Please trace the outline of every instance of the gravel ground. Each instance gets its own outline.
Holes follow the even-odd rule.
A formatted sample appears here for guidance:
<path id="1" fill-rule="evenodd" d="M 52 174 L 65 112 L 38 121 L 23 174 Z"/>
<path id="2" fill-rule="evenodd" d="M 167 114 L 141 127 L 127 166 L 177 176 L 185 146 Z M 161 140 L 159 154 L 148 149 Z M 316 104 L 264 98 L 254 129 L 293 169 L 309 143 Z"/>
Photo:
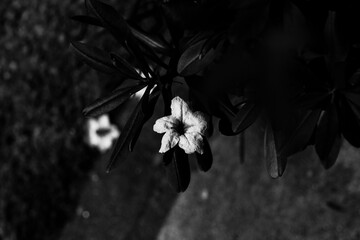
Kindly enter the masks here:
<path id="1" fill-rule="evenodd" d="M 81 114 L 82 108 L 100 94 L 102 88 L 97 74 L 77 60 L 68 49 L 68 39 L 81 37 L 83 32 L 80 28 L 69 25 L 68 17 L 82 10 L 84 1 L 11 1 L 5 0 L 0 3 L 0 119 L 0 228 L 0 239 L 56 239 L 65 224 L 74 214 L 82 185 L 88 178 L 88 174 L 99 154 L 85 145 L 83 140 L 84 132 L 84 119 Z"/>
<path id="2" fill-rule="evenodd" d="M 70 39 L 82 40 L 86 34 L 89 41 L 106 41 L 90 29 L 86 29 L 70 21 L 67 17 L 84 12 L 84 1 L 44 1 L 6 1 L 0 2 L 0 79 L 0 183 L 0 239 L 85 239 L 118 239 L 121 235 L 127 238 L 139 236 L 155 237 L 176 195 L 165 182 L 161 170 L 154 162 L 155 146 L 145 140 L 157 138 L 149 126 L 138 145 L 142 149 L 139 154 L 132 154 L 126 163 L 109 175 L 105 175 L 105 165 L 108 155 L 102 156 L 95 150 L 88 147 L 84 142 L 85 130 L 85 121 L 81 112 L 84 107 L 104 92 L 109 91 L 116 83 L 113 79 L 95 72 L 81 62 L 68 48 Z M 128 111 L 110 117 L 121 126 Z M 132 7 L 125 1 L 122 10 Z M 90 217 L 86 218 L 86 210 L 91 208 Z M 147 231 L 138 232 L 139 225 Z M 153 134 L 149 137 L 146 132 Z"/>

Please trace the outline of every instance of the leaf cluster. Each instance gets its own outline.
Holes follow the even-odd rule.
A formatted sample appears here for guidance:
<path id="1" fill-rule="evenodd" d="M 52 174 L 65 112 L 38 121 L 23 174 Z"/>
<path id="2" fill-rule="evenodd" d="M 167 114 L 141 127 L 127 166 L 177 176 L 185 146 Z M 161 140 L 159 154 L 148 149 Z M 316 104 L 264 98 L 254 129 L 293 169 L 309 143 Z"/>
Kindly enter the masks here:
<path id="1" fill-rule="evenodd" d="M 108 95 L 97 100 L 83 111 L 85 115 L 93 117 L 116 109 L 129 99 L 131 95 L 144 88 L 145 92 L 129 119 L 114 149 L 108 167 L 109 171 L 118 160 L 123 160 L 125 151 L 132 151 L 144 125 L 152 116 L 160 95 L 165 107 L 165 115 L 170 115 L 170 104 L 173 94 L 172 87 L 175 79 L 182 78 L 189 89 L 189 98 L 195 108 L 219 119 L 218 128 L 221 133 L 228 136 L 240 135 L 260 118 L 265 123 L 264 148 L 267 169 L 271 177 L 276 178 L 283 174 L 289 157 L 313 144 L 324 168 L 330 168 L 337 159 L 343 137 L 355 147 L 360 147 L 360 34 L 355 33 L 350 25 L 360 27 L 360 20 L 354 10 L 346 3 L 326 4 L 318 2 L 285 0 L 281 1 L 259 0 L 235 1 L 150 1 L 151 5 L 125 20 L 115 8 L 98 0 L 86 0 L 88 15 L 74 16 L 73 20 L 105 29 L 132 58 L 128 59 L 116 52 L 110 53 L 85 43 L 72 42 L 71 47 L 88 65 L 102 72 L 118 76 L 120 86 Z M 177 191 L 185 191 L 190 181 L 190 170 L 187 156 L 180 148 L 176 147 L 164 155 L 164 164 L 171 173 Z M 204 172 L 210 169 L 212 162 L 211 145 L 206 141 L 204 154 L 196 156 L 200 167 Z M 156 23 L 156 27 L 147 32 L 142 24 L 145 18 L 141 16 L 151 16 Z"/>

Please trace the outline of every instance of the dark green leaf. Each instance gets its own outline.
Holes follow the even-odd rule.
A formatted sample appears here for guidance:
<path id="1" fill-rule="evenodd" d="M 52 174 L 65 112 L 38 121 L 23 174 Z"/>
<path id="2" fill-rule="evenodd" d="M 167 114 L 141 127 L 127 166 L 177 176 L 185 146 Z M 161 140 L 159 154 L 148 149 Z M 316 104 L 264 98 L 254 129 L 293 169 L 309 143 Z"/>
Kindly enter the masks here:
<path id="1" fill-rule="evenodd" d="M 102 72 L 107 73 L 113 73 L 117 70 L 116 69 L 112 63 L 110 56 L 108 53 L 96 47 L 89 46 L 85 44 L 77 42 L 71 42 L 70 45 L 75 51 L 75 53 L 79 56 L 91 67 Z"/>
<path id="2" fill-rule="evenodd" d="M 325 28 L 325 34 L 327 45 L 329 51 L 329 55 L 330 59 L 333 63 L 336 62 L 341 62 L 345 61 L 348 51 L 348 50 L 345 46 L 341 38 L 341 34 L 339 32 L 337 23 L 339 22 L 337 20 L 338 18 L 335 11 L 329 11 L 327 20 Z"/>
<path id="3" fill-rule="evenodd" d="M 97 0 L 87 0 L 87 6 L 95 15 L 101 22 L 104 27 L 122 44 L 134 55 L 142 69 L 141 69 L 146 76 L 151 71 L 138 45 L 138 43 L 132 34 L 129 26 L 122 16 L 111 6 Z"/>
<path id="4" fill-rule="evenodd" d="M 131 27 L 130 28 L 134 36 L 141 42 L 153 49 L 160 52 L 167 53 L 169 52 L 169 48 L 166 43 L 165 43 L 159 39 L 155 39 L 154 37 L 151 37 L 146 34 L 139 31 Z"/>
<path id="5" fill-rule="evenodd" d="M 138 73 L 134 67 L 123 58 L 113 53 L 110 53 L 110 56 L 113 62 L 115 67 L 123 74 L 131 78 L 138 79 L 143 79 L 139 73 Z"/>
<path id="6" fill-rule="evenodd" d="M 116 108 L 122 104 L 130 98 L 130 96 L 140 90 L 146 86 L 145 84 L 140 84 L 138 85 L 121 88 L 115 90 L 110 94 L 108 96 L 97 99 L 96 101 L 87 107 L 83 110 L 83 114 L 87 117 L 95 117 L 101 115 L 110 111 Z"/>
<path id="7" fill-rule="evenodd" d="M 170 163 L 172 163 L 173 156 L 174 152 L 174 148 L 171 148 L 171 149 L 163 154 L 163 163 L 165 167 L 169 166 Z M 177 184 L 177 179 L 176 182 Z"/>
<path id="8" fill-rule="evenodd" d="M 209 92 L 204 89 L 204 84 L 206 84 L 206 80 L 202 77 L 194 75 L 193 76 L 189 76 L 184 79 L 192 92 L 194 98 L 196 98 L 197 103 L 201 105 L 201 109 L 206 112 L 217 117 L 222 118 L 233 119 L 236 115 L 237 109 L 232 103 L 229 98 L 228 94 L 216 94 Z"/>
<path id="9" fill-rule="evenodd" d="M 283 173 L 285 170 L 287 162 L 287 158 L 285 157 L 281 157 L 278 152 L 277 142 L 275 138 L 275 135 L 270 123 L 268 123 L 266 127 L 264 141 L 264 152 L 267 169 L 267 170 L 269 174 L 272 178 L 277 178 L 283 175 Z"/>
<path id="10" fill-rule="evenodd" d="M 327 92 L 308 92 L 304 94 L 295 99 L 296 102 L 293 105 L 297 108 L 305 110 L 307 110 L 315 108 L 319 108 L 322 104 L 326 102 L 326 99 L 329 99 L 330 94 Z"/>
<path id="11" fill-rule="evenodd" d="M 201 32 L 197 32 L 197 33 L 191 36 L 186 36 L 181 39 L 180 44 L 180 51 L 184 51 L 190 47 L 202 41 L 204 42 L 203 46 L 210 38 L 210 33 L 202 31 Z"/>
<path id="12" fill-rule="evenodd" d="M 360 120 L 360 92 L 357 92 L 357 89 L 352 89 L 352 92 L 345 92 L 344 94 L 350 107 L 358 120 L 359 122 Z"/>
<path id="13" fill-rule="evenodd" d="M 121 15 L 111 6 L 100 1 L 96 0 L 87 0 L 87 5 L 90 11 L 94 13 L 94 14 L 101 22 L 104 27 L 109 30 L 112 35 L 121 43 L 125 43 L 127 41 L 130 34 L 130 29 L 128 25 Z"/>
<path id="14" fill-rule="evenodd" d="M 319 124 L 316 130 L 315 149 L 325 169 L 330 168 L 335 162 L 338 156 L 340 150 L 341 144 L 341 136 L 339 126 L 338 115 L 335 104 L 332 104 L 327 110 L 323 112 L 320 119 Z"/>
<path id="15" fill-rule="evenodd" d="M 218 126 L 220 133 L 226 136 L 234 136 L 238 134 L 239 133 L 234 132 L 232 129 L 232 125 L 230 121 L 226 118 L 222 118 L 219 120 L 219 124 Z"/>
<path id="16" fill-rule="evenodd" d="M 181 38 L 183 37 L 184 33 L 184 28 L 182 25 L 182 24 L 175 20 L 174 16 L 171 11 L 168 11 L 167 6 L 166 8 L 164 4 L 162 4 L 161 7 L 162 14 L 166 23 L 168 29 L 171 36 L 172 41 L 175 46 L 177 46 Z"/>
<path id="17" fill-rule="evenodd" d="M 185 151 L 177 146 L 175 146 L 175 147 L 164 154 L 164 161 L 167 172 L 167 175 L 170 183 L 174 188 L 177 192 L 184 192 L 187 188 L 190 182 L 191 175 L 190 171 L 190 167 L 188 159 L 188 155 L 184 152 Z"/>
<path id="18" fill-rule="evenodd" d="M 203 56 L 209 51 L 213 48 L 214 50 L 218 44 L 223 36 L 221 33 L 219 33 L 207 39 L 207 40 L 203 45 L 201 52 L 201 56 Z"/>
<path id="19" fill-rule="evenodd" d="M 138 43 L 143 45 L 140 46 L 141 53 L 142 52 L 144 57 L 146 57 L 146 59 L 152 61 L 153 63 L 166 69 L 170 68 L 169 67 L 168 65 L 164 63 L 162 59 L 155 53 L 154 49 L 145 44 L 143 44 L 140 42 Z"/>
<path id="20" fill-rule="evenodd" d="M 346 67 L 347 63 L 345 62 L 334 62 L 329 70 L 332 81 L 337 89 L 342 89 L 345 87 L 346 83 Z"/>
<path id="21" fill-rule="evenodd" d="M 219 122 L 219 129 L 221 133 L 227 136 L 233 136 L 238 134 L 242 132 L 247 128 L 253 124 L 256 120 L 260 113 L 260 107 L 253 103 L 244 103 L 239 110 L 235 116 L 236 117 L 226 118 L 221 118 Z"/>
<path id="22" fill-rule="evenodd" d="M 254 123 L 260 113 L 260 109 L 257 104 L 251 103 L 244 103 L 240 108 L 238 112 L 232 122 L 232 128 L 234 132 L 240 133 L 250 126 L 250 125 Z"/>
<path id="23" fill-rule="evenodd" d="M 144 99 L 142 103 L 142 111 L 143 125 L 150 119 L 154 112 L 155 108 L 159 95 L 159 90 L 157 86 L 150 95 L 150 90 L 152 89 L 152 85 L 149 85 L 146 90 L 144 94 Z M 142 128 L 140 128 L 134 133 L 134 137 L 131 140 L 129 144 L 129 151 L 132 152 L 134 148 L 136 142 L 141 132 Z"/>
<path id="24" fill-rule="evenodd" d="M 222 114 L 217 106 L 218 104 L 216 103 L 217 99 L 216 98 L 218 97 L 211 96 L 206 92 L 204 90 L 201 86 L 204 84 L 204 80 L 202 77 L 193 75 L 193 76 L 186 77 L 185 80 L 191 92 L 192 92 L 193 98 L 195 98 L 197 102 L 201 107 L 202 111 L 206 112 L 212 115 L 219 117 L 225 115 L 223 114 Z M 232 114 L 235 115 L 235 113 Z"/>
<path id="25" fill-rule="evenodd" d="M 197 161 L 200 169 L 205 172 L 206 172 L 211 168 L 213 161 L 213 157 L 210 145 L 207 139 L 204 136 L 203 141 L 203 154 L 200 154 L 196 152 Z"/>
<path id="26" fill-rule="evenodd" d="M 153 85 L 148 85 L 142 97 L 141 110 L 138 114 L 139 114 L 138 118 L 143 120 L 142 121 L 141 127 L 137 128 L 134 132 L 129 144 L 128 148 L 129 152 L 132 152 L 140 134 L 143 126 L 149 118 L 145 119 L 146 113 L 146 108 L 147 108 L 149 103 L 150 93 L 152 86 Z"/>
<path id="27" fill-rule="evenodd" d="M 360 107 L 360 93 L 346 92 L 345 95 L 348 100 L 349 101 L 358 107 Z"/>
<path id="28" fill-rule="evenodd" d="M 295 153 L 304 149 L 307 145 L 312 135 L 319 118 L 320 114 L 320 110 L 312 110 L 307 113 L 302 117 L 301 121 L 297 124 L 296 128 L 292 130 L 289 137 L 283 142 L 279 149 L 279 152 L 280 156 L 285 158 Z"/>
<path id="29" fill-rule="evenodd" d="M 144 99 L 146 102 L 148 98 L 148 94 L 146 95 L 144 94 L 129 118 L 126 123 L 123 129 L 119 138 L 116 143 L 111 155 L 110 160 L 107 166 L 107 172 L 111 172 L 110 171 L 114 166 L 115 168 L 115 163 L 119 160 L 124 160 L 125 154 L 126 151 L 130 143 L 139 130 L 140 129 L 141 129 L 144 123 L 144 116 L 142 113 L 142 106 Z"/>
<path id="30" fill-rule="evenodd" d="M 203 41 L 198 42 L 187 49 L 184 52 L 181 56 L 178 63 L 177 70 L 179 74 L 183 76 L 187 76 L 195 74 L 199 72 L 203 69 L 213 61 L 215 57 L 215 53 L 216 53 L 215 49 L 210 49 L 208 52 L 204 53 L 202 52 L 204 43 L 207 41 L 205 40 L 201 40 Z"/>
<path id="31" fill-rule="evenodd" d="M 200 105 L 202 110 L 210 115 L 213 115 L 218 117 L 222 116 L 219 110 L 216 106 L 216 100 L 207 95 L 203 93 L 198 91 L 199 90 L 193 90 L 192 88 L 191 92 L 192 91 L 197 100 L 199 105 Z"/>
<path id="32" fill-rule="evenodd" d="M 353 86 L 355 86 L 359 84 L 360 82 L 360 68 L 356 70 L 354 74 L 353 74 L 349 80 L 349 83 Z"/>
<path id="33" fill-rule="evenodd" d="M 230 119 L 234 118 L 236 115 L 236 111 L 237 111 L 236 107 L 232 104 L 228 96 L 227 95 L 223 95 L 218 97 L 213 97 L 215 102 L 215 106 L 221 114 L 221 115 L 226 117 Z"/>

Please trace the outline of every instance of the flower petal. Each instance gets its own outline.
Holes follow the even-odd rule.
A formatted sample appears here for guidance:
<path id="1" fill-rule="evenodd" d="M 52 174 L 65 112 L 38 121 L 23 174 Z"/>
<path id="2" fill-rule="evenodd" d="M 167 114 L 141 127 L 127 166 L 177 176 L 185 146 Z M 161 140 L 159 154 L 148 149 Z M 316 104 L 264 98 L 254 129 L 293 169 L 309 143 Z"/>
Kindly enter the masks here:
<path id="1" fill-rule="evenodd" d="M 193 132 L 199 133 L 203 135 L 204 135 L 207 128 L 207 122 L 204 114 L 198 111 L 194 113 L 190 112 L 189 112 L 183 120 L 186 130 L 186 132 L 190 133 Z"/>
<path id="2" fill-rule="evenodd" d="M 113 139 L 117 139 L 120 135 L 120 133 L 118 129 L 115 125 L 111 125 L 110 128 L 109 138 Z"/>
<path id="3" fill-rule="evenodd" d="M 178 144 L 179 140 L 179 134 L 174 131 L 167 131 L 162 138 L 161 145 L 161 147 L 159 151 L 160 153 L 164 153 L 171 149 L 172 148 L 177 144 Z"/>
<path id="4" fill-rule="evenodd" d="M 98 123 L 95 119 L 91 118 L 90 118 L 87 122 L 88 131 L 91 132 L 97 132 L 95 131 L 99 128 Z"/>
<path id="5" fill-rule="evenodd" d="M 184 100 L 177 96 L 172 99 L 171 106 L 171 115 L 176 118 L 180 121 L 183 122 L 183 118 L 189 114 L 190 110 L 188 105 Z"/>
<path id="6" fill-rule="evenodd" d="M 104 152 L 111 148 L 111 147 L 113 143 L 113 139 L 106 137 L 102 137 L 104 138 L 101 138 L 99 142 L 96 146 L 101 152 Z"/>
<path id="7" fill-rule="evenodd" d="M 178 121 L 177 119 L 172 116 L 166 116 L 161 118 L 156 121 L 153 127 L 153 130 L 158 133 L 163 133 L 171 130 L 174 129 Z"/>
<path id="8" fill-rule="evenodd" d="M 102 115 L 98 118 L 98 120 L 97 121 L 99 126 L 102 127 L 106 128 L 106 127 L 110 126 L 110 120 L 108 115 L 106 114 Z"/>
<path id="9" fill-rule="evenodd" d="M 203 138 L 201 134 L 197 133 L 185 133 L 185 134 L 180 136 L 179 145 L 179 147 L 183 149 L 186 152 L 184 153 L 190 154 L 196 152 L 200 153 L 201 155 L 203 152 Z"/>

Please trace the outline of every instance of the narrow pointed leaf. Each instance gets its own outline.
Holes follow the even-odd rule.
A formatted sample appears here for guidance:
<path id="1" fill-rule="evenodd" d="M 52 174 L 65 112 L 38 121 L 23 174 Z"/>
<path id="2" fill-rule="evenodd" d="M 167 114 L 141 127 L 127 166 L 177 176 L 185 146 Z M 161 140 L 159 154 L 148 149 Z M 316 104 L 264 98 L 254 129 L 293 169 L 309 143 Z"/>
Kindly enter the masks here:
<path id="1" fill-rule="evenodd" d="M 222 134 L 226 136 L 234 136 L 238 134 L 239 133 L 234 132 L 232 129 L 232 125 L 229 119 L 225 118 L 221 118 L 219 121 L 218 127 L 221 134 Z"/>
<path id="2" fill-rule="evenodd" d="M 360 69 L 359 67 L 351 77 L 349 80 L 350 85 L 354 86 L 359 85 L 360 81 Z"/>
<path id="3" fill-rule="evenodd" d="M 269 174 L 272 178 L 277 178 L 283 175 L 283 173 L 285 170 L 287 162 L 287 159 L 279 155 L 277 149 L 275 137 L 273 130 L 270 123 L 268 123 L 266 127 L 264 139 L 264 152 L 267 170 Z"/>
<path id="4" fill-rule="evenodd" d="M 114 73 L 116 70 L 108 53 L 96 47 L 88 46 L 87 44 L 76 42 L 71 42 L 70 45 L 71 47 L 77 55 L 81 57 L 84 61 L 86 63 L 91 67 L 102 72 L 107 73 Z"/>
<path id="5" fill-rule="evenodd" d="M 163 42 L 159 39 L 155 39 L 154 37 L 151 37 L 146 34 L 139 31 L 134 28 L 130 27 L 131 30 L 134 36 L 141 42 L 153 49 L 160 52 L 168 53 L 169 49 L 169 47 Z"/>
<path id="6" fill-rule="evenodd" d="M 203 154 L 196 153 L 197 162 L 199 167 L 202 171 L 206 172 L 211 168 L 213 161 L 213 157 L 210 145 L 207 139 L 204 136 L 203 141 L 204 139 L 203 146 Z"/>
<path id="7" fill-rule="evenodd" d="M 92 11 L 96 17 L 100 20 L 103 26 L 108 29 L 113 36 L 118 39 L 121 43 L 125 43 L 125 42 L 128 38 L 130 34 L 130 29 L 128 25 L 121 15 L 111 6 L 100 1 L 96 0 L 87 0 L 87 5 L 90 11 Z"/>
<path id="8" fill-rule="evenodd" d="M 138 79 L 143 79 L 141 76 L 132 65 L 123 58 L 113 53 L 110 53 L 110 56 L 112 60 L 115 67 L 123 74 L 131 78 Z"/>
<path id="9" fill-rule="evenodd" d="M 318 108 L 329 98 L 330 94 L 326 92 L 307 92 L 307 93 L 302 95 L 295 99 L 294 107 L 305 110 L 308 110 L 314 108 Z"/>
<path id="10" fill-rule="evenodd" d="M 223 95 L 223 96 L 218 97 L 215 99 L 216 107 L 221 114 L 221 115 L 226 117 L 229 119 L 231 119 L 235 117 L 236 115 L 236 110 L 238 110 L 234 107 L 229 98 L 227 95 Z"/>
<path id="11" fill-rule="evenodd" d="M 352 100 L 350 99 L 348 99 L 348 103 L 355 116 L 358 120 L 359 122 L 360 120 L 360 105 L 359 105 Z"/>
<path id="12" fill-rule="evenodd" d="M 339 126 L 338 115 L 335 104 L 332 104 L 322 115 L 320 119 L 319 124 L 316 130 L 315 149 L 325 169 L 327 169 L 334 165 L 339 153 L 341 145 L 341 138 Z"/>
<path id="13" fill-rule="evenodd" d="M 330 56 L 329 56 L 332 62 L 340 62 L 345 61 L 348 52 L 342 41 L 341 36 L 339 33 L 337 22 L 338 17 L 337 16 L 336 12 L 332 11 L 329 11 L 329 12 L 325 28 L 325 34 L 328 48 Z"/>
<path id="14" fill-rule="evenodd" d="M 171 148 L 171 149 L 163 154 L 163 163 L 165 167 L 169 166 L 169 165 L 172 161 L 174 152 L 174 148 Z"/>
<path id="15" fill-rule="evenodd" d="M 145 113 L 144 109 L 146 109 L 149 103 L 150 93 L 152 86 L 147 86 L 147 87 L 142 97 L 141 102 L 141 109 L 138 114 L 138 118 L 142 120 L 142 122 L 141 127 L 140 127 L 135 130 L 134 131 L 133 135 L 129 142 L 128 148 L 129 152 L 132 152 L 136 142 L 141 132 L 143 125 L 146 123 L 147 119 L 145 119 Z"/>
<path id="16" fill-rule="evenodd" d="M 139 47 L 136 39 L 132 36 L 131 30 L 129 26 L 123 17 L 111 6 L 100 1 L 96 0 L 87 0 L 86 2 L 88 7 L 101 22 L 104 27 L 125 47 L 133 54 L 138 61 L 138 63 L 146 76 L 151 71 Z"/>
<path id="17" fill-rule="evenodd" d="M 228 118 L 224 118 L 220 119 L 219 124 L 219 129 L 221 133 L 227 136 L 233 136 L 238 134 L 242 132 L 254 123 L 258 117 L 260 113 L 260 108 L 256 104 L 250 103 L 244 103 L 234 117 Z"/>
<path id="18" fill-rule="evenodd" d="M 133 94 L 140 90 L 146 86 L 145 84 L 141 84 L 133 86 L 121 88 L 114 90 L 112 93 L 105 97 L 102 97 L 98 99 L 93 103 L 87 107 L 83 110 L 83 114 L 87 117 L 96 117 L 103 114 L 108 112 L 116 108 L 128 100 L 132 94 Z"/>
<path id="19" fill-rule="evenodd" d="M 203 110 L 210 114 L 220 118 L 226 117 L 229 118 L 235 117 L 237 109 L 232 104 L 227 95 L 218 96 L 218 95 L 214 96 L 214 94 L 209 93 L 203 88 L 204 84 L 206 84 L 206 80 L 202 77 L 194 75 L 185 78 L 185 80 L 190 89 L 196 98 L 198 103 L 202 105 Z"/>
<path id="20" fill-rule="evenodd" d="M 142 53 L 145 58 L 146 56 L 146 59 L 151 61 L 155 64 L 160 66 L 166 69 L 170 68 L 169 67 L 168 65 L 163 62 L 163 61 L 157 54 L 154 50 L 154 49 L 143 43 L 138 41 L 139 42 L 139 46 Z"/>
<path id="21" fill-rule="evenodd" d="M 255 122 L 258 117 L 260 113 L 260 109 L 259 108 L 256 104 L 250 103 L 245 103 L 239 110 L 232 122 L 232 128 L 234 132 L 240 133 L 243 131 Z"/>
<path id="22" fill-rule="evenodd" d="M 184 28 L 182 25 L 182 24 L 175 20 L 173 15 L 171 11 L 168 11 L 167 7 L 163 4 L 161 4 L 161 8 L 162 14 L 166 23 L 168 29 L 171 36 L 171 37 L 173 44 L 177 46 L 182 38 L 184 34 Z"/>
<path id="23" fill-rule="evenodd" d="M 154 112 L 156 104 L 160 94 L 159 93 L 159 89 L 157 88 L 156 87 L 149 97 L 151 88 L 153 87 L 149 86 L 144 94 L 144 96 L 148 95 L 147 99 L 144 99 L 142 103 L 142 113 L 143 125 L 150 119 Z M 129 144 L 129 151 L 132 152 L 134 148 L 136 142 L 141 132 L 142 128 L 138 128 L 134 135 Z"/>
<path id="24" fill-rule="evenodd" d="M 345 95 L 348 100 L 349 101 L 358 107 L 360 107 L 360 93 L 346 92 Z"/>
<path id="25" fill-rule="evenodd" d="M 208 39 L 207 40 L 203 45 L 203 47 L 201 51 L 202 56 L 204 56 L 209 50 L 210 52 L 210 49 L 214 48 L 214 50 L 219 43 L 221 39 L 222 35 L 221 33 L 216 35 Z"/>
<path id="26" fill-rule="evenodd" d="M 207 39 L 209 39 L 210 35 L 204 32 L 199 32 L 194 35 L 190 37 L 187 36 L 181 39 L 180 45 L 181 47 L 180 49 L 183 51 L 194 45 L 199 42 L 203 41 L 204 43 L 208 41 Z"/>
<path id="27" fill-rule="evenodd" d="M 187 188 L 190 182 L 191 175 L 190 171 L 190 167 L 189 163 L 188 156 L 182 149 L 177 146 L 176 147 L 169 151 L 164 154 L 164 161 L 167 173 L 168 179 L 170 183 L 174 188 L 177 192 L 184 192 Z"/>
<path id="28" fill-rule="evenodd" d="M 195 74 L 201 71 L 202 70 L 214 60 L 215 56 L 215 49 L 210 49 L 208 52 L 204 53 L 202 52 L 203 48 L 203 46 L 206 40 L 201 40 L 203 41 L 198 42 L 187 49 L 184 52 L 181 56 L 178 63 L 177 70 L 179 74 L 183 76 L 187 76 Z"/>
<path id="29" fill-rule="evenodd" d="M 142 103 L 145 99 L 146 101 L 146 96 L 144 95 L 139 102 L 127 121 L 119 138 L 116 143 L 111 155 L 110 160 L 107 166 L 107 172 L 110 172 L 111 169 L 116 166 L 115 164 L 119 161 L 123 161 L 125 157 L 125 154 L 132 139 L 138 130 L 142 128 L 144 121 L 142 111 Z"/>
<path id="30" fill-rule="evenodd" d="M 346 65 L 345 61 L 348 55 L 348 48 L 342 38 L 343 36 L 339 33 L 338 18 L 336 11 L 329 11 L 327 20 L 325 28 L 325 38 L 328 48 L 329 70 L 331 78 L 334 83 L 336 88 L 344 88 L 346 84 L 345 77 L 345 71 Z"/>
<path id="31" fill-rule="evenodd" d="M 288 138 L 282 144 L 279 149 L 279 153 L 281 157 L 285 157 L 285 158 L 295 153 L 304 149 L 307 145 L 314 131 L 316 125 L 320 116 L 320 110 L 312 110 L 314 111 L 309 111 L 301 120 L 294 130 L 293 129 Z"/>

